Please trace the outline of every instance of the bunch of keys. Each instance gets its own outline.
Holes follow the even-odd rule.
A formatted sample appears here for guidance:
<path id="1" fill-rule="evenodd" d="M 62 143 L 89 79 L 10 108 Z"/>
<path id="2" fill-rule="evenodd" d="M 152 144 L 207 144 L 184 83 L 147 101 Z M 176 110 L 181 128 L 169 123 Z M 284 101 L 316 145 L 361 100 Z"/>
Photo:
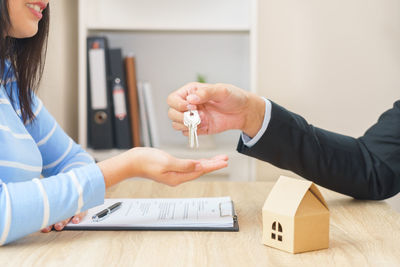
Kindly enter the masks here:
<path id="1" fill-rule="evenodd" d="M 184 113 L 184 124 L 187 128 L 188 126 L 189 134 L 189 144 L 190 148 L 197 148 L 199 147 L 198 140 L 197 131 L 197 127 L 201 122 L 201 120 L 197 110 L 190 110 Z"/>

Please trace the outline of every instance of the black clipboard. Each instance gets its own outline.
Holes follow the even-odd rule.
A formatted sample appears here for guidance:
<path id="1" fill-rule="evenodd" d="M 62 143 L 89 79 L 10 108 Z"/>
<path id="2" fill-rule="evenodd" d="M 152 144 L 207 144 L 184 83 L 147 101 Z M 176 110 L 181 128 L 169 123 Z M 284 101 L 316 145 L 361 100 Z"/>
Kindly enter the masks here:
<path id="1" fill-rule="evenodd" d="M 226 203 L 219 203 L 219 209 L 221 217 L 228 216 L 232 216 L 233 222 L 233 227 L 222 227 L 188 226 L 151 226 L 147 227 L 141 226 L 117 226 L 109 225 L 111 226 L 99 225 L 92 224 L 89 226 L 83 225 L 83 226 L 67 224 L 63 230 L 89 231 L 200 231 L 233 232 L 238 232 L 239 230 L 238 217 L 236 213 L 233 201 L 230 201 L 231 211 L 230 213 L 225 212 L 228 210 L 222 208 L 222 204 Z"/>

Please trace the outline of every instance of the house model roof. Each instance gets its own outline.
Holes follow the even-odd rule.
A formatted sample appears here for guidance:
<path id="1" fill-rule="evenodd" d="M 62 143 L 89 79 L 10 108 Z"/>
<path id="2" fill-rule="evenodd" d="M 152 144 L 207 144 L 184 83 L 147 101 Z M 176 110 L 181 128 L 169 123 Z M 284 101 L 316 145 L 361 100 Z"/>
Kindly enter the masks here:
<path id="1" fill-rule="evenodd" d="M 325 201 L 317 187 L 312 182 L 303 180 L 290 178 L 283 176 L 281 176 L 276 183 L 270 193 L 265 203 L 263 208 L 271 212 L 278 214 L 289 216 L 295 216 L 307 192 L 310 191 L 321 204 L 315 208 L 329 210 L 327 205 Z"/>

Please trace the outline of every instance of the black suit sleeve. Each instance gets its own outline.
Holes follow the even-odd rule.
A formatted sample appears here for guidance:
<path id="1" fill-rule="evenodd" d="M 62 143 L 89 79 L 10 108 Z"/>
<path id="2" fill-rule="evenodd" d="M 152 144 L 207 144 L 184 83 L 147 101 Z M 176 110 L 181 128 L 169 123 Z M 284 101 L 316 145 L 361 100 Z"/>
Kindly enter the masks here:
<path id="1" fill-rule="evenodd" d="M 267 130 L 258 142 L 251 148 L 244 145 L 240 138 L 237 150 L 242 153 L 270 163 L 278 167 L 292 171 L 326 188 L 360 199 L 384 199 L 397 194 L 400 190 L 400 101 L 396 101 L 392 108 L 381 115 L 377 123 L 367 130 L 364 136 L 357 139 L 327 131 L 308 124 L 306 120 L 300 116 L 291 112 L 272 102 L 271 118 Z"/>

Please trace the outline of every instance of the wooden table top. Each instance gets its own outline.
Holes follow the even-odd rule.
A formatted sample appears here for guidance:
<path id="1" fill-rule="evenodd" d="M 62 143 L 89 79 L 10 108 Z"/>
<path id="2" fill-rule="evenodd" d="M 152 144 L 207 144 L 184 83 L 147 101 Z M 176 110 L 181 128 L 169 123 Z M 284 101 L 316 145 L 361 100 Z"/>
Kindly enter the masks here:
<path id="1" fill-rule="evenodd" d="M 240 232 L 131 231 L 74 231 L 52 232 L 47 234 L 36 233 L 0 248 L 0 266 L 177 266 L 352 266 L 400 266 L 400 214 L 391 209 L 384 201 L 359 201 L 321 188 L 331 212 L 330 223 L 330 245 L 329 249 L 293 255 L 289 253 L 265 246 L 261 243 L 262 227 L 261 209 L 273 185 L 271 182 L 190 182 L 174 188 L 147 181 L 130 179 L 107 190 L 107 197 L 121 198 L 194 197 L 232 196 L 239 219 Z"/>

